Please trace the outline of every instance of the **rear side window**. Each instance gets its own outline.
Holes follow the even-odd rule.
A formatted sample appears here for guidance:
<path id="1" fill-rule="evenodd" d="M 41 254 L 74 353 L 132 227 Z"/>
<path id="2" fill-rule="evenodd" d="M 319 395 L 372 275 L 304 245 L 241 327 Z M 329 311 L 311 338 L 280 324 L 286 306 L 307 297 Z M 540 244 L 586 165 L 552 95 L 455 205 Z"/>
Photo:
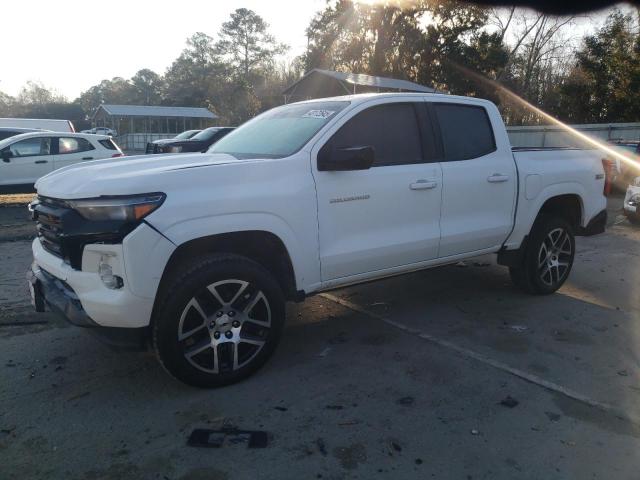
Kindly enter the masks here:
<path id="1" fill-rule="evenodd" d="M 58 150 L 60 154 L 69 154 L 94 150 L 95 148 L 89 141 L 83 138 L 69 137 L 60 137 L 59 140 L 59 150 Z"/>
<path id="2" fill-rule="evenodd" d="M 444 103 L 438 103 L 434 106 L 441 133 L 446 161 L 466 160 L 483 156 L 496 150 L 496 146 L 492 128 L 485 108 L 478 106 Z"/>
<path id="3" fill-rule="evenodd" d="M 103 140 L 99 140 L 99 143 L 104 147 L 110 150 L 117 150 L 117 147 L 115 143 L 110 139 L 105 139 Z"/>
<path id="4" fill-rule="evenodd" d="M 330 141 L 332 147 L 337 148 L 367 146 L 373 147 L 375 155 L 374 166 L 396 165 L 422 163 L 423 159 L 421 138 L 416 111 L 412 103 L 394 103 L 372 107 L 359 113 L 338 130 Z"/>

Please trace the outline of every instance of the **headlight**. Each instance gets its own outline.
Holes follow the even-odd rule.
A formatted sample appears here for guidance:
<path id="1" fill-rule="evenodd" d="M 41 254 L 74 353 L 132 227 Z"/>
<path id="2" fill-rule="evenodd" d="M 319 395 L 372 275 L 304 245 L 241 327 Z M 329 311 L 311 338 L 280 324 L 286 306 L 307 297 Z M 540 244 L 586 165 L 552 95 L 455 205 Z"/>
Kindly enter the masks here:
<path id="1" fill-rule="evenodd" d="M 182 152 L 183 148 L 182 146 L 173 146 L 168 149 L 169 154 L 170 153 L 178 153 Z"/>
<path id="2" fill-rule="evenodd" d="M 640 194 L 635 194 L 631 196 L 628 202 L 629 205 L 632 206 L 638 206 L 640 203 Z"/>
<path id="3" fill-rule="evenodd" d="M 118 221 L 132 222 L 139 221 L 157 209 L 163 202 L 166 196 L 162 193 L 153 193 L 126 197 L 114 197 L 67 201 L 68 205 L 75 210 L 87 220 L 96 221 Z"/>

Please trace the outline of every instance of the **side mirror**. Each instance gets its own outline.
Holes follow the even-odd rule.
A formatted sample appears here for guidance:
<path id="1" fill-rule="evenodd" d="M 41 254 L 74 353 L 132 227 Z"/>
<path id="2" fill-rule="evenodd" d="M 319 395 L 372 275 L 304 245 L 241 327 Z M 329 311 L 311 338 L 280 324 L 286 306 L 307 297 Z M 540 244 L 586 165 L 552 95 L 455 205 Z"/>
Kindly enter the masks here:
<path id="1" fill-rule="evenodd" d="M 317 166 L 319 171 L 344 171 L 365 170 L 369 169 L 373 165 L 375 158 L 374 148 L 370 146 L 362 146 L 337 148 L 327 145 L 320 150 L 317 160 Z"/>
<path id="2" fill-rule="evenodd" d="M 6 163 L 10 162 L 10 160 L 13 156 L 13 155 L 12 151 L 8 148 L 4 148 L 0 153 L 0 155 L 3 161 Z"/>

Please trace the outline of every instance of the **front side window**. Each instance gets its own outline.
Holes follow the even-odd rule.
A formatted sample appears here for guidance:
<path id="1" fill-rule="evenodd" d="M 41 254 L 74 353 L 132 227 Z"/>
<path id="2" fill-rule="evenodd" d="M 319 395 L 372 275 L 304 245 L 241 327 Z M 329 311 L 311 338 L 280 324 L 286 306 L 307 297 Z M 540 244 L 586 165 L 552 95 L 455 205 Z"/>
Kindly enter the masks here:
<path id="1" fill-rule="evenodd" d="M 375 160 L 373 166 L 378 166 L 408 164 L 423 163 L 421 136 L 414 104 L 410 103 L 393 103 L 372 107 L 357 114 L 338 130 L 329 142 L 330 147 L 338 149 L 352 147 L 371 146 L 374 150 Z"/>
<path id="2" fill-rule="evenodd" d="M 33 156 L 50 155 L 51 138 L 30 138 L 19 141 L 9 146 L 10 151 L 14 157 L 26 157 Z"/>
<path id="3" fill-rule="evenodd" d="M 480 106 L 455 104 L 451 103 L 438 103 L 434 106 L 442 137 L 445 157 L 447 161 L 467 160 L 483 156 L 496 150 L 496 146 L 492 127 L 485 108 Z"/>
<path id="4" fill-rule="evenodd" d="M 58 150 L 60 154 L 69 154 L 83 152 L 93 150 L 96 148 L 87 140 L 83 138 L 69 137 L 60 137 L 59 140 L 59 150 Z"/>
<path id="5" fill-rule="evenodd" d="M 340 111 L 350 104 L 346 101 L 330 101 L 328 102 L 309 102 L 287 105 L 270 110 L 260 115 L 231 132 L 211 147 L 207 152 L 216 153 L 225 153 L 241 159 L 250 158 L 281 158 L 291 155 L 299 150 L 324 126 Z"/>

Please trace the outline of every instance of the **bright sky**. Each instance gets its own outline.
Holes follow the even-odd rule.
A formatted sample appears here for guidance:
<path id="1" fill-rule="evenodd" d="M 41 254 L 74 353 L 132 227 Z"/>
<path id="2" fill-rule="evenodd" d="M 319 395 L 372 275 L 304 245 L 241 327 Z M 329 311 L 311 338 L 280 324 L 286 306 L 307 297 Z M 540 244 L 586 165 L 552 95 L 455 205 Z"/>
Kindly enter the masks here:
<path id="1" fill-rule="evenodd" d="M 215 37 L 221 25 L 236 8 L 244 7 L 255 11 L 270 24 L 270 31 L 278 41 L 288 44 L 291 48 L 286 57 L 292 58 L 302 53 L 306 46 L 305 30 L 314 14 L 326 6 L 326 0 L 110 0 L 95 3 L 84 0 L 10 0 L 2 2 L 2 57 L 4 68 L 0 69 L 0 90 L 14 96 L 28 80 L 38 81 L 72 99 L 76 98 L 80 93 L 104 79 L 117 76 L 129 78 L 142 68 L 150 68 L 161 75 L 185 46 L 186 38 L 199 31 Z M 592 18 L 579 20 L 577 30 L 581 36 L 587 30 L 591 30 L 604 19 L 604 11 Z M 379 0 L 359 0 L 363 2 L 374 2 Z"/>
<path id="2" fill-rule="evenodd" d="M 40 81 L 71 99 L 103 79 L 118 76 L 128 78 L 141 68 L 150 68 L 161 75 L 185 46 L 185 39 L 199 30 L 214 37 L 222 24 L 236 8 L 244 7 L 255 11 L 270 24 L 270 30 L 277 40 L 291 46 L 288 56 L 294 56 L 303 52 L 306 46 L 305 31 L 314 13 L 324 7 L 326 0 L 204 0 L 112 0 L 97 2 L 74 0 L 57 1 L 45 0 L 2 1 L 2 35 L 3 41 L 2 56 L 4 68 L 0 69 L 0 90 L 14 96 L 28 80 Z"/>

